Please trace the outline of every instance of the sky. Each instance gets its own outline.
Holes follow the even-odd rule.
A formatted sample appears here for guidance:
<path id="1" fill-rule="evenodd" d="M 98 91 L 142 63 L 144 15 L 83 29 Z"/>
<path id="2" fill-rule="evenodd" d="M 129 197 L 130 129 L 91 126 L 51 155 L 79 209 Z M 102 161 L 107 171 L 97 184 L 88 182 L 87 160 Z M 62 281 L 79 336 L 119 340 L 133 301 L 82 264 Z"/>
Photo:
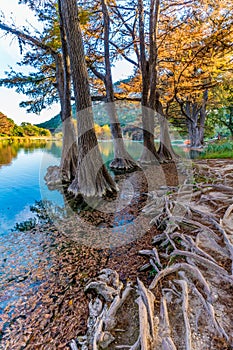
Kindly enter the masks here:
<path id="1" fill-rule="evenodd" d="M 0 112 L 4 113 L 8 117 L 14 120 L 16 124 L 20 125 L 22 122 L 39 123 L 48 120 L 56 115 L 60 112 L 59 104 L 55 104 L 48 108 L 42 111 L 40 115 L 29 113 L 27 113 L 25 109 L 19 107 L 19 103 L 28 99 L 24 95 L 16 93 L 14 89 L 8 89 L 0 86 Z M 18 70 L 19 69 L 23 72 L 27 71 L 25 68 L 17 66 L 17 62 L 22 58 L 19 48 L 17 40 L 10 35 L 6 36 L 4 32 L 0 30 L 0 78 L 5 78 L 5 72 L 11 67 Z M 23 25 L 29 26 L 28 22 L 35 26 L 39 26 L 32 13 L 26 5 L 18 5 L 18 0 L 0 0 L 0 10 L 4 13 L 6 20 L 14 19 L 15 24 L 19 27 Z M 113 81 L 125 78 L 130 75 L 133 71 L 132 65 L 125 61 L 121 61 L 115 65 L 112 70 L 113 77 Z"/>

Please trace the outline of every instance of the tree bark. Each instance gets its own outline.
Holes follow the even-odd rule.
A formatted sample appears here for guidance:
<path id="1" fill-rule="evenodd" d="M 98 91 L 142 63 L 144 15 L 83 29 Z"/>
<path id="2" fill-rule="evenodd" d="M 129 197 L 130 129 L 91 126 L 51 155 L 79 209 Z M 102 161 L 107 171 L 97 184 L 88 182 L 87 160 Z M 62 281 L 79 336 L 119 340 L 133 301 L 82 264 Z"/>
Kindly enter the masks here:
<path id="1" fill-rule="evenodd" d="M 69 58 L 66 38 L 64 29 L 64 25 L 62 16 L 60 0 L 58 2 L 59 12 L 60 32 L 62 47 L 62 56 L 63 60 L 57 60 L 56 68 L 57 83 L 61 106 L 61 114 L 63 137 L 62 155 L 61 157 L 60 168 L 62 181 L 67 182 L 71 182 L 74 178 L 76 173 L 78 156 L 77 137 L 72 120 L 71 93 L 71 79 L 70 62 Z"/>
<path id="2" fill-rule="evenodd" d="M 105 64 L 105 73 L 104 82 L 106 90 L 106 94 L 107 112 L 110 119 L 110 123 L 111 131 L 113 139 L 114 151 L 114 158 L 109 167 L 115 170 L 132 171 L 138 167 L 137 163 L 134 160 L 127 151 L 124 144 L 121 128 L 117 114 L 116 108 L 114 102 L 114 90 L 113 86 L 111 69 L 110 54 L 109 40 L 110 30 L 110 19 L 108 10 L 106 0 L 101 0 L 103 16 L 104 20 L 104 54 Z"/>
<path id="3" fill-rule="evenodd" d="M 63 31 L 62 18 L 60 12 L 60 21 L 62 48 L 62 55 L 38 39 L 15 28 L 10 27 L 4 23 L 0 23 L 0 29 L 8 32 L 24 40 L 33 46 L 39 47 L 52 56 L 55 62 L 56 70 L 56 77 L 57 87 L 61 108 L 61 120 L 63 124 L 65 120 L 67 125 L 63 125 L 63 142 L 62 155 L 60 165 L 60 170 L 61 180 L 66 181 L 71 181 L 76 171 L 77 161 L 77 148 L 75 131 L 72 123 L 71 122 L 71 102 L 70 79 L 69 59 L 66 44 L 65 36 Z"/>
<path id="4" fill-rule="evenodd" d="M 158 163 L 159 159 L 159 156 L 156 150 L 154 142 L 154 125 L 155 107 L 154 100 L 155 102 L 156 80 L 157 75 L 156 72 L 156 66 L 157 56 L 155 58 L 153 54 L 157 55 L 157 49 L 153 47 L 155 36 L 155 27 L 158 25 L 154 23 L 159 19 L 155 16 L 154 9 L 154 0 L 151 0 L 150 15 L 150 51 L 149 60 L 147 60 L 146 55 L 145 33 L 144 16 L 144 7 L 143 0 L 138 0 L 139 22 L 139 31 L 140 53 L 140 64 L 142 75 L 142 97 L 141 101 L 142 107 L 142 115 L 143 137 L 143 144 L 144 146 L 142 154 L 140 158 L 140 162 L 145 164 L 149 164 Z"/>
<path id="5" fill-rule="evenodd" d="M 160 101 L 159 100 L 159 96 L 157 93 L 157 99 L 156 104 L 157 108 L 158 118 L 160 126 L 160 143 L 158 153 L 161 161 L 165 162 L 175 160 L 179 158 L 179 157 L 175 152 L 172 146 L 171 141 L 168 122 L 164 114 L 162 105 Z"/>
<path id="6" fill-rule="evenodd" d="M 158 24 L 160 9 L 160 0 L 151 0 L 150 9 L 150 15 L 149 36 L 149 45 L 150 49 L 149 54 L 149 60 L 150 78 L 149 101 L 149 107 L 154 110 L 158 109 L 157 108 L 156 104 L 157 100 L 156 96 L 157 90 L 157 68 L 158 46 L 157 42 L 158 30 Z"/>
<path id="7" fill-rule="evenodd" d="M 177 99 L 178 103 L 180 104 L 181 110 L 185 117 L 186 117 L 186 121 L 187 125 L 189 138 L 190 142 L 190 148 L 195 147 L 193 148 L 201 147 L 200 138 L 200 130 L 198 124 L 198 116 L 200 112 L 200 108 L 198 108 L 198 106 L 197 102 L 192 102 L 188 100 L 184 102 L 181 101 Z"/>
<path id="8" fill-rule="evenodd" d="M 114 192 L 118 189 L 103 163 L 100 152 L 94 128 L 93 114 L 89 87 L 88 74 L 85 60 L 85 56 L 82 38 L 82 34 L 79 22 L 77 4 L 75 0 L 61 0 L 61 7 L 62 17 L 64 21 L 69 55 L 71 63 L 71 70 L 73 82 L 76 107 L 77 108 L 78 136 L 78 159 L 76 175 L 68 190 L 76 196 L 79 194 L 86 197 L 102 196 L 108 192 Z"/>
<path id="9" fill-rule="evenodd" d="M 199 133 L 200 143 L 203 147 L 204 141 L 204 132 L 206 116 L 206 106 L 208 98 L 208 90 L 205 90 L 203 94 L 203 98 L 202 105 L 200 112 L 200 122 Z"/>

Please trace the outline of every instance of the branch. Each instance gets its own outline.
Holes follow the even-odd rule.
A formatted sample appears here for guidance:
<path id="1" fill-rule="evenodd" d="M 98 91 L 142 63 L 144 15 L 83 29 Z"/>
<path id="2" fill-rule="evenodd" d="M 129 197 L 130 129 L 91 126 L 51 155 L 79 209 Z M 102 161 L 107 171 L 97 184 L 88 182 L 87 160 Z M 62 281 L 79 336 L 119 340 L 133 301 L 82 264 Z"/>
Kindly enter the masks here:
<path id="1" fill-rule="evenodd" d="M 181 110 L 181 111 L 186 118 L 193 123 L 193 119 L 187 114 L 184 108 L 184 102 L 179 99 L 176 93 L 175 94 L 175 99 L 180 106 Z"/>
<path id="2" fill-rule="evenodd" d="M 92 72 L 95 76 L 104 82 L 106 77 L 105 76 L 105 75 L 101 73 L 93 66 L 93 62 L 91 62 L 87 57 L 86 62 L 88 67 Z"/>
<path id="3" fill-rule="evenodd" d="M 114 94 L 114 96 L 115 100 L 119 100 L 119 101 L 123 100 L 125 101 L 140 102 L 141 100 L 141 98 L 139 97 L 124 97 L 117 94 Z M 99 95 L 95 95 L 97 96 L 91 96 L 91 100 L 94 101 L 103 101 L 107 98 L 106 97 L 105 95 L 101 96 Z M 73 101 L 76 99 L 73 97 L 71 97 L 71 100 Z"/>
<path id="4" fill-rule="evenodd" d="M 57 54 L 57 52 L 50 47 L 44 44 L 38 39 L 31 36 L 15 28 L 10 27 L 7 25 L 3 23 L 0 23 L 0 29 L 2 29 L 2 30 L 17 36 L 19 38 L 28 42 L 32 45 L 39 47 L 44 50 L 51 53 L 53 55 Z"/>
<path id="5" fill-rule="evenodd" d="M 126 54 L 122 51 L 126 48 L 120 49 L 118 45 L 111 41 L 110 40 L 110 44 L 116 48 L 117 50 L 125 60 L 126 60 L 137 67 L 139 67 L 138 63 L 133 60 L 126 55 Z M 133 43 L 129 44 L 132 45 L 133 45 Z"/>

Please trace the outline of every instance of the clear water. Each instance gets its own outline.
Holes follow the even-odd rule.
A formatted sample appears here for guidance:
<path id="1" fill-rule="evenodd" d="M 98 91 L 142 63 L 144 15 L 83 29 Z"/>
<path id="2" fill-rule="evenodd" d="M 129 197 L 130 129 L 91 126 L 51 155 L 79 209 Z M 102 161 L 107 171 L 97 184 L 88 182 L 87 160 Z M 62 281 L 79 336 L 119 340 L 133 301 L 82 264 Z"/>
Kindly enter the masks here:
<path id="1" fill-rule="evenodd" d="M 60 160 L 62 143 L 59 141 L 48 141 L 48 142 L 36 140 L 18 142 L 0 141 L 0 236 L 8 232 L 14 227 L 16 223 L 22 222 L 34 216 L 30 210 L 30 206 L 34 205 L 36 201 L 47 199 L 62 207 L 63 204 L 63 196 L 57 191 L 50 191 L 45 184 L 44 179 L 48 165 L 58 165 Z M 104 163 L 108 164 L 113 158 L 113 145 L 111 141 L 103 141 L 99 143 Z M 141 142 L 127 141 L 125 143 L 128 151 L 134 159 L 138 159 L 142 151 L 142 146 Z M 180 148 L 177 150 L 180 152 Z"/>
<path id="2" fill-rule="evenodd" d="M 14 312 L 14 303 L 31 287 L 36 292 L 38 285 L 30 284 L 30 279 L 26 279 L 22 284 L 20 280 L 32 270 L 37 268 L 37 264 L 42 258 L 50 260 L 41 247 L 44 238 L 42 233 L 38 232 L 36 234 L 24 232 L 15 232 L 14 227 L 17 223 L 23 222 L 33 217 L 34 213 L 30 211 L 30 207 L 34 205 L 35 201 L 48 200 L 55 204 L 54 207 L 58 206 L 63 207 L 64 203 L 62 194 L 58 191 L 50 191 L 45 184 L 44 178 L 48 166 L 59 164 L 61 153 L 61 142 L 28 141 L 18 142 L 0 141 L 0 321 L 2 315 L 8 307 L 8 313 Z M 100 146 L 104 161 L 107 162 L 112 159 L 113 153 L 112 142 L 102 142 Z M 129 147 L 137 158 L 140 154 L 141 145 L 135 145 L 135 143 L 129 143 Z"/>
<path id="3" fill-rule="evenodd" d="M 7 141 L 0 141 L 0 236 L 7 232 L 14 227 L 16 223 L 22 222 L 34 216 L 30 210 L 30 206 L 34 205 L 36 201 L 47 199 L 54 202 L 59 206 L 63 206 L 63 196 L 57 191 L 50 191 L 45 184 L 44 179 L 48 165 L 58 165 L 61 154 L 61 142 L 53 141 L 49 142 L 39 141 L 30 141 L 18 143 L 10 143 Z M 104 141 L 100 143 L 100 148 L 104 162 L 107 164 L 113 159 L 113 146 L 111 141 Z M 136 159 L 140 157 L 142 146 L 139 142 L 126 141 L 128 152 Z"/>
<path id="4" fill-rule="evenodd" d="M 23 276 L 33 269 L 37 268 L 37 261 L 42 258 L 43 250 L 41 250 L 40 244 L 43 240 L 43 233 L 32 234 L 25 232 L 15 232 L 12 230 L 16 224 L 27 220 L 33 217 L 30 207 L 38 201 L 47 199 L 58 206 L 63 207 L 64 203 L 62 194 L 58 191 L 50 191 L 45 184 L 44 178 L 48 166 L 59 164 L 61 153 L 61 142 L 53 141 L 48 142 L 40 141 L 32 141 L 28 141 L 18 142 L 0 141 L 0 320 L 6 309 L 10 304 L 13 312 L 15 302 L 30 288 L 36 289 L 38 285 L 27 285 L 31 281 L 19 283 L 21 276 Z M 111 141 L 104 141 L 99 143 L 104 163 L 108 164 L 113 158 L 113 145 Z M 142 143 L 127 140 L 126 145 L 128 151 L 135 159 L 139 158 L 142 151 Z M 117 218 L 118 222 L 122 218 Z M 49 258 L 45 255 L 45 259 Z"/>
<path id="5" fill-rule="evenodd" d="M 16 223 L 24 221 L 33 216 L 30 210 L 30 206 L 34 204 L 36 200 L 41 200 L 41 190 L 45 190 L 45 185 L 42 179 L 46 173 L 45 165 L 54 165 L 59 163 L 59 153 L 61 145 L 57 144 L 40 142 L 30 142 L 30 147 L 31 148 L 26 147 L 29 145 L 24 143 L 16 145 L 5 142 L 1 142 L 0 151 L 1 156 L 0 161 L 0 235 L 8 232 Z M 53 192 L 53 196 L 58 199 L 59 193 Z M 55 149 L 58 153 L 54 152 Z"/>

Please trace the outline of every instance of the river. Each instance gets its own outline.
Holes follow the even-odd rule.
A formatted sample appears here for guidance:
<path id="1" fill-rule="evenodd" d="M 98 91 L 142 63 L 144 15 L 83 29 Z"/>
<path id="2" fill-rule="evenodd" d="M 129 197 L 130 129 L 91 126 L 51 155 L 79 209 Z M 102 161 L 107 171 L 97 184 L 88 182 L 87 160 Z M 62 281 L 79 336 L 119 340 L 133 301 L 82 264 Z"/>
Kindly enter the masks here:
<path id="1" fill-rule="evenodd" d="M 19 299 L 26 289 L 37 287 L 33 283 L 29 282 L 25 284 L 21 282 L 27 279 L 27 275 L 31 270 L 36 268 L 37 262 L 43 258 L 49 261 L 49 256 L 40 256 L 45 254 L 41 248 L 41 243 L 44 238 L 41 233 L 35 234 L 24 232 L 16 232 L 14 228 L 16 224 L 30 219 L 34 217 L 33 213 L 30 209 L 36 201 L 47 200 L 57 206 L 62 207 L 64 204 L 63 195 L 58 191 L 50 191 L 45 184 L 44 177 L 48 166 L 59 164 L 61 153 L 62 141 L 24 140 L 14 142 L 3 140 L 0 143 L 0 237 L 1 241 L 0 248 L 0 314 L 4 315 L 7 305 L 14 305 L 14 301 Z M 111 141 L 103 141 L 99 143 L 103 159 L 107 166 L 113 157 L 113 145 Z M 139 158 L 142 151 L 142 143 L 133 141 L 126 141 L 126 146 L 128 151 L 135 159 Z"/>

